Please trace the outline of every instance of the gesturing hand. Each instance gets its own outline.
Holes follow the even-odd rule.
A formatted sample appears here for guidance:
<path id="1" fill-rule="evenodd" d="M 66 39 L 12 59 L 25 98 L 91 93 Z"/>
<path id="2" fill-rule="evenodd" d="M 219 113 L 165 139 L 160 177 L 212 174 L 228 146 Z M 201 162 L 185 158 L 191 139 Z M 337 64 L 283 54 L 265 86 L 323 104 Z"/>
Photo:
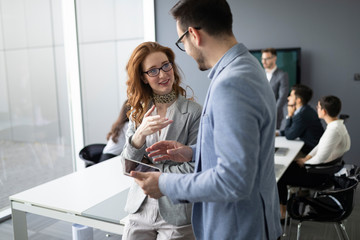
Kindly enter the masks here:
<path id="1" fill-rule="evenodd" d="M 139 148 L 145 143 L 146 137 L 147 136 L 159 131 L 167 126 L 173 122 L 173 120 L 168 120 L 170 119 L 160 117 L 160 115 L 151 116 L 151 114 L 155 109 L 155 105 L 154 105 L 147 111 L 143 118 L 142 122 L 136 131 L 132 138 L 132 145 L 137 148 Z"/>
<path id="2" fill-rule="evenodd" d="M 172 160 L 172 161 L 179 162 L 187 162 L 191 161 L 193 153 L 192 149 L 189 147 L 178 142 L 174 141 L 160 141 L 147 148 L 146 152 L 152 152 L 147 155 L 150 157 L 158 156 L 152 159 L 155 161 Z"/>

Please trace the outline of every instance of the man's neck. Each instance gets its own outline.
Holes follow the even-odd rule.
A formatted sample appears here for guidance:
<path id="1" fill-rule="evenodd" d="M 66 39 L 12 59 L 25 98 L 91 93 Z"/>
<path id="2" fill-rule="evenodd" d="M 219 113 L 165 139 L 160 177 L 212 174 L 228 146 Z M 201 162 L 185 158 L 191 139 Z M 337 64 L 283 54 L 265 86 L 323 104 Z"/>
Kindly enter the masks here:
<path id="1" fill-rule="evenodd" d="M 328 124 L 334 121 L 338 120 L 338 118 L 336 117 L 331 117 L 328 115 L 326 115 L 326 117 L 325 115 L 323 119 L 325 120 L 326 124 Z"/>
<path id="2" fill-rule="evenodd" d="M 271 68 L 265 68 L 265 71 L 269 73 L 273 71 L 277 68 L 277 65 L 274 65 L 274 67 L 270 69 Z"/>
<path id="3" fill-rule="evenodd" d="M 210 65 L 212 67 L 223 57 L 225 53 L 235 45 L 238 43 L 235 37 L 233 35 L 222 39 L 213 38 L 213 37 L 208 38 L 208 43 L 205 50 L 206 54 L 207 52 L 206 57 L 207 61 Z"/>
<path id="4" fill-rule="evenodd" d="M 295 106 L 296 109 L 298 109 L 302 107 L 304 105 L 301 103 L 297 103 Z"/>

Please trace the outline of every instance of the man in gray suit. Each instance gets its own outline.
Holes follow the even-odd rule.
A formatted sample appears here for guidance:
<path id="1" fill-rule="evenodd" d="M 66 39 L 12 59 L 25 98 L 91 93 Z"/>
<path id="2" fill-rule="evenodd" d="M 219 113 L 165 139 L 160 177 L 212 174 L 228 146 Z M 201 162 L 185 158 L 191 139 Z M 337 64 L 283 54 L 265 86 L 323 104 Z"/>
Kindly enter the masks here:
<path id="1" fill-rule="evenodd" d="M 276 129 L 280 129 L 284 114 L 285 106 L 287 102 L 287 98 L 289 91 L 289 87 L 288 74 L 278 68 L 276 64 L 277 56 L 276 50 L 273 48 L 269 48 L 262 50 L 262 58 L 261 58 L 263 66 L 265 70 L 268 81 L 269 81 L 275 95 L 276 102 L 277 116 L 276 125 Z"/>

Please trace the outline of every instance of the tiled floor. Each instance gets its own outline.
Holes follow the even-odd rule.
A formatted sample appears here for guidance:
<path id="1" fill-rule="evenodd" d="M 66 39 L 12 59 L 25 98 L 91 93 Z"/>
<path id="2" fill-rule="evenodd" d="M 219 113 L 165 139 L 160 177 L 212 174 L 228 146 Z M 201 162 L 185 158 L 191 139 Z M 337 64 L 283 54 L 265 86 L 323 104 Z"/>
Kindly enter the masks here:
<path id="1" fill-rule="evenodd" d="M 72 240 L 72 223 L 61 221 L 56 220 L 49 218 L 30 214 L 27 215 L 28 227 L 28 234 L 29 240 Z M 12 223 L 11 219 L 0 224 L 0 240 L 13 240 L 13 232 Z M 121 236 L 114 234 L 105 232 L 97 229 L 93 229 L 93 240 L 121 240 Z"/>

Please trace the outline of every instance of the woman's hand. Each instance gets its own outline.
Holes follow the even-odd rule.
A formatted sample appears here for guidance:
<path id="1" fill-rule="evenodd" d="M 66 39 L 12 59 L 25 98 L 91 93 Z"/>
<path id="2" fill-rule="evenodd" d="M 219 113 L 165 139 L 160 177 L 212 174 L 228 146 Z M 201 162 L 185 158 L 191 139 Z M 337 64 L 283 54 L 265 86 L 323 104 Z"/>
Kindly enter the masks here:
<path id="1" fill-rule="evenodd" d="M 151 116 L 151 114 L 155 109 L 155 105 L 153 105 L 145 114 L 141 124 L 140 124 L 132 138 L 132 145 L 136 148 L 141 148 L 144 144 L 146 140 L 146 136 L 147 136 L 159 131 L 167 126 L 173 122 L 173 120 L 170 120 L 166 118 L 161 118 L 160 115 Z"/>
<path id="2" fill-rule="evenodd" d="M 305 156 L 307 157 L 301 158 L 296 159 L 297 164 L 301 167 L 303 167 L 306 162 L 307 161 L 313 157 L 309 155 Z"/>
<path id="3" fill-rule="evenodd" d="M 306 161 L 307 161 L 306 158 L 300 158 L 296 159 L 297 164 L 301 167 L 303 167 Z"/>

